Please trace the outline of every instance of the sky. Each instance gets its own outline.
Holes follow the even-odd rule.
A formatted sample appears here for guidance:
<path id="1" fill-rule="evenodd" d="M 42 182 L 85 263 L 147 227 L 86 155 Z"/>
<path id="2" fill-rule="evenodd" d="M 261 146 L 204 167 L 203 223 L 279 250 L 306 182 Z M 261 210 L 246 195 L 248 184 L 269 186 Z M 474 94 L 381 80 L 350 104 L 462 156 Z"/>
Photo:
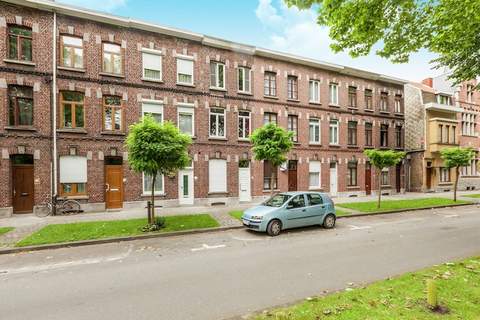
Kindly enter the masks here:
<path id="1" fill-rule="evenodd" d="M 412 81 L 420 81 L 425 78 L 441 74 L 441 71 L 432 69 L 430 62 L 436 56 L 428 51 L 421 51 L 412 55 L 408 64 L 394 64 L 372 52 L 368 56 L 357 58 L 351 58 L 348 54 L 343 52 L 336 54 L 329 47 L 330 41 L 327 27 L 320 27 L 316 22 L 316 13 L 312 10 L 301 11 L 295 8 L 289 8 L 280 0 L 137 0 L 57 0 L 60 2 L 118 15 L 203 34 L 228 40 L 293 54 L 388 75 Z"/>

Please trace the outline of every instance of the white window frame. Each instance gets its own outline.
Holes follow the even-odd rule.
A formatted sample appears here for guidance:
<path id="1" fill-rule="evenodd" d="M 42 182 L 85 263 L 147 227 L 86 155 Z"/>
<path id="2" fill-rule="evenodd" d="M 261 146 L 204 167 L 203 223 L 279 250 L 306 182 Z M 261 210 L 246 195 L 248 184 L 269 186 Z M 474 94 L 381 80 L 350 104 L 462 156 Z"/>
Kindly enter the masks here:
<path id="1" fill-rule="evenodd" d="M 452 105 L 452 97 L 448 95 L 444 94 L 437 94 L 437 102 L 438 104 L 447 105 L 449 106 Z M 442 103 L 442 100 L 445 100 L 446 103 Z"/>
<path id="2" fill-rule="evenodd" d="M 163 81 L 163 66 L 162 53 L 160 50 L 156 50 L 152 49 L 142 48 L 141 53 L 142 51 L 142 80 L 154 81 L 161 82 Z M 145 55 L 157 56 L 160 60 L 160 64 L 158 69 L 148 68 L 148 69 L 161 72 L 160 73 L 160 78 L 158 79 L 154 78 L 150 78 L 145 75 L 145 71 L 146 67 L 145 62 Z"/>
<path id="3" fill-rule="evenodd" d="M 312 103 L 320 103 L 320 81 L 316 80 L 309 80 L 309 102 Z"/>
<path id="4" fill-rule="evenodd" d="M 216 89 L 225 90 L 226 88 L 226 67 L 224 63 L 215 61 L 211 61 L 210 64 L 210 73 L 213 64 L 214 68 L 215 73 L 214 74 L 210 74 L 210 89 Z M 223 68 L 223 86 L 220 86 L 219 83 L 220 82 L 219 73 L 220 67 Z M 212 76 L 214 76 L 214 82 L 212 85 Z"/>
<path id="5" fill-rule="evenodd" d="M 162 189 L 163 190 L 155 190 L 154 195 L 165 195 L 165 184 L 164 175 L 158 174 L 157 175 L 156 180 L 161 179 Z M 151 190 L 146 190 L 145 187 L 145 173 L 142 173 L 142 196 L 147 196 L 151 195 Z"/>
<path id="6" fill-rule="evenodd" d="M 194 76 L 195 60 L 193 56 L 181 55 L 176 54 L 176 68 L 177 66 L 176 73 L 176 80 L 178 85 L 181 85 L 194 86 Z M 181 81 L 180 82 L 178 69 L 179 61 L 187 61 L 191 62 L 192 66 L 191 75 L 191 81 L 190 83 Z"/>
<path id="7" fill-rule="evenodd" d="M 440 183 L 451 183 L 451 171 L 450 169 L 445 167 L 441 167 L 440 170 Z M 444 179 L 447 178 L 448 178 L 448 180 Z"/>
<path id="8" fill-rule="evenodd" d="M 222 108 L 210 108 L 209 111 L 209 125 L 208 130 L 210 139 L 211 138 L 226 138 L 226 131 L 227 127 L 226 120 L 226 110 Z M 215 120 L 217 125 L 216 128 L 216 135 L 212 135 L 211 132 L 211 115 L 214 114 L 216 115 Z M 224 125 L 223 136 L 218 135 L 219 122 L 219 118 L 222 114 L 223 115 L 224 119 L 223 124 Z M 221 110 L 223 110 L 223 113 L 221 114 L 216 112 L 212 112 L 212 109 Z"/>
<path id="9" fill-rule="evenodd" d="M 242 128 L 243 126 L 243 131 L 245 134 L 245 128 L 246 128 L 244 119 L 248 119 L 249 121 L 248 130 L 249 134 L 250 135 L 246 137 L 242 137 L 240 136 L 240 132 L 238 129 L 238 139 L 241 140 L 249 140 L 249 139 L 251 132 L 251 113 L 250 111 L 242 110 L 240 111 L 239 109 L 238 116 L 238 128 L 240 125 L 240 119 L 243 119 L 243 123 Z M 239 114 L 242 113 L 242 112 L 248 113 L 248 116 L 243 115 Z"/>
<path id="10" fill-rule="evenodd" d="M 390 183 L 390 175 L 389 168 L 385 168 L 383 169 L 382 170 L 380 174 L 382 175 L 382 176 L 380 180 L 381 180 L 381 186 L 388 186 L 392 185 Z M 386 172 L 387 180 L 388 180 L 386 185 L 385 183 L 384 185 L 383 180 L 383 176 Z"/>
<path id="11" fill-rule="evenodd" d="M 252 71 L 250 68 L 244 67 L 238 67 L 237 74 L 237 82 L 238 92 L 250 94 L 251 92 Z M 242 83 L 243 89 L 240 89 L 240 73 L 243 73 L 243 79 Z M 248 73 L 248 88 L 246 88 L 247 80 L 246 82 L 247 75 Z"/>
<path id="12" fill-rule="evenodd" d="M 332 145 L 339 145 L 339 120 L 335 119 L 331 119 L 329 123 L 329 144 Z M 332 132 L 334 133 L 336 134 L 332 134 Z"/>
<path id="13" fill-rule="evenodd" d="M 338 93 L 339 85 L 336 83 L 330 83 L 329 86 L 329 104 L 331 105 L 338 106 L 339 104 L 339 91 Z M 335 91 L 335 95 L 333 94 Z"/>
<path id="14" fill-rule="evenodd" d="M 179 103 L 177 106 L 177 128 L 183 133 L 188 135 L 192 137 L 195 136 L 195 111 L 194 104 L 184 103 Z M 181 131 L 180 126 L 180 116 L 181 114 L 185 115 L 187 114 L 191 115 L 192 119 L 192 132 L 188 133 Z"/>
<path id="15" fill-rule="evenodd" d="M 164 121 L 164 107 L 163 100 L 159 100 L 143 99 L 142 102 L 142 117 L 146 114 L 160 114 L 161 116 L 161 123 L 165 122 Z"/>
<path id="16" fill-rule="evenodd" d="M 309 143 L 312 144 L 321 144 L 321 123 L 320 119 L 312 118 L 310 118 L 309 121 Z M 318 137 L 318 141 L 312 140 L 312 136 L 310 135 L 311 131 L 311 127 L 318 127 L 318 131 L 319 133 Z M 313 124 L 311 123 L 314 122 Z M 315 123 L 316 121 L 316 125 Z"/>
<path id="17" fill-rule="evenodd" d="M 394 112 L 397 113 L 401 113 L 401 98 L 400 98 L 396 96 L 394 100 Z"/>
<path id="18" fill-rule="evenodd" d="M 321 162 L 318 160 L 310 160 L 309 163 L 309 189 L 312 190 L 320 189 L 321 187 Z M 318 185 L 311 185 L 310 182 L 310 174 L 312 173 L 318 173 Z M 314 166 L 317 167 L 318 165 L 318 171 L 312 171 L 312 164 L 316 165 Z M 313 168 L 314 170 L 317 168 Z"/>
<path id="19" fill-rule="evenodd" d="M 470 84 L 467 84 L 466 88 L 467 100 L 468 103 L 473 103 L 474 89 L 473 91 L 474 86 Z"/>

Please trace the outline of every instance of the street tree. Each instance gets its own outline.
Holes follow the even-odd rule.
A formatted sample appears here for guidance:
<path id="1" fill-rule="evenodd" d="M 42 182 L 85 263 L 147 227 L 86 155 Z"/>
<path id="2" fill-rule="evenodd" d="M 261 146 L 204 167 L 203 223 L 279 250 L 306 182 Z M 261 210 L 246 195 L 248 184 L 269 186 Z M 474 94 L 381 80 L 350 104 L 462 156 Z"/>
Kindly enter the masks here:
<path id="1" fill-rule="evenodd" d="M 188 154 L 188 148 L 192 142 L 190 137 L 180 132 L 176 126 L 170 122 L 159 123 L 150 115 L 145 115 L 140 121 L 130 126 L 129 134 L 126 139 L 126 147 L 128 151 L 128 159 L 129 165 L 134 171 L 143 173 L 151 178 L 151 209 L 148 214 L 148 221 L 149 225 L 155 224 L 155 184 L 156 180 L 159 175 L 171 175 L 187 166 L 191 160 Z"/>
<path id="2" fill-rule="evenodd" d="M 438 58 L 433 60 L 436 68 L 446 68 L 452 71 L 451 77 L 456 84 L 473 79 L 480 75 L 480 33 L 471 31 L 480 29 L 480 1 L 476 0 L 465 1 L 451 0 L 409 0 L 405 1 L 375 0 L 370 1 L 360 0 L 285 0 L 288 6 L 295 6 L 301 9 L 316 9 L 318 13 L 318 24 L 329 27 L 329 35 L 333 42 L 330 47 L 336 52 L 347 50 L 352 57 L 357 57 L 367 55 L 375 48 L 377 55 L 389 59 L 395 63 L 407 63 L 411 53 L 424 49 L 437 54 Z"/>
<path id="3" fill-rule="evenodd" d="M 294 132 L 289 132 L 273 123 L 269 123 L 257 129 L 251 134 L 250 141 L 253 143 L 252 150 L 254 154 L 254 159 L 260 161 L 269 161 L 273 168 L 271 176 L 271 194 L 273 197 L 274 189 L 274 184 L 276 177 L 276 168 L 287 160 L 286 154 L 292 149 L 293 145 L 292 139 Z"/>
<path id="4" fill-rule="evenodd" d="M 368 158 L 370 162 L 377 170 L 378 195 L 377 208 L 380 208 L 381 200 L 382 187 L 381 180 L 381 173 L 384 168 L 392 167 L 398 164 L 405 156 L 405 152 L 396 151 L 392 150 L 383 150 L 369 149 L 364 151 L 364 153 Z"/>
<path id="5" fill-rule="evenodd" d="M 457 202 L 457 191 L 458 183 L 460 172 L 460 167 L 465 166 L 469 166 L 472 160 L 475 156 L 474 150 L 470 148 L 453 147 L 451 148 L 445 148 L 440 151 L 442 160 L 443 158 L 444 166 L 449 169 L 455 168 L 454 196 L 454 201 Z"/>

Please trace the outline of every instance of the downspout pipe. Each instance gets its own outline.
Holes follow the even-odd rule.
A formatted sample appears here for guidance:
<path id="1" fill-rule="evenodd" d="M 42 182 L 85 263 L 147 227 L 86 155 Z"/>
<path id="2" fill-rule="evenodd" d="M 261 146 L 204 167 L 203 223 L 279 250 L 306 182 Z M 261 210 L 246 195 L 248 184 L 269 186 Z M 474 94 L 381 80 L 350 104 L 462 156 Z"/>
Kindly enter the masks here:
<path id="1" fill-rule="evenodd" d="M 52 82 L 52 141 L 52 162 L 53 166 L 52 187 L 52 200 L 58 193 L 58 179 L 57 146 L 57 94 L 57 70 L 56 66 L 57 54 L 57 20 L 56 11 L 53 11 L 53 31 L 52 36 L 53 40 L 52 45 L 52 73 L 53 77 Z"/>

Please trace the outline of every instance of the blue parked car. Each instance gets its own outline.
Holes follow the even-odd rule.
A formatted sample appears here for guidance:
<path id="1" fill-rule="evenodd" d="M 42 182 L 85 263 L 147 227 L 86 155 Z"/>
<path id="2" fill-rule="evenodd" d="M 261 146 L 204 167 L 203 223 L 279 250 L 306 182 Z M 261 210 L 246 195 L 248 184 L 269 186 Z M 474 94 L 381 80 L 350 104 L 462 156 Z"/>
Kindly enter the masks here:
<path id="1" fill-rule="evenodd" d="M 315 192 L 287 192 L 276 194 L 258 206 L 245 210 L 242 216 L 242 224 L 253 231 L 266 232 L 271 236 L 278 236 L 282 230 L 313 225 L 321 225 L 329 230 L 335 226 L 336 218 L 334 203 L 327 194 Z"/>

